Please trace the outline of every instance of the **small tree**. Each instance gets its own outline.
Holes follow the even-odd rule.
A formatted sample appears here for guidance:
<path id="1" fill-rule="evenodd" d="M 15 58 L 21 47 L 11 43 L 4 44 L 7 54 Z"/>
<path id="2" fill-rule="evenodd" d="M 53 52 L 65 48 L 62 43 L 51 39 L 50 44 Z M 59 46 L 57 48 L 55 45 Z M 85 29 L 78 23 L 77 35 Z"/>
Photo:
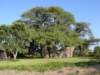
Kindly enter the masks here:
<path id="1" fill-rule="evenodd" d="M 98 58 L 100 58 L 100 46 L 96 46 L 94 49 L 94 55 Z"/>

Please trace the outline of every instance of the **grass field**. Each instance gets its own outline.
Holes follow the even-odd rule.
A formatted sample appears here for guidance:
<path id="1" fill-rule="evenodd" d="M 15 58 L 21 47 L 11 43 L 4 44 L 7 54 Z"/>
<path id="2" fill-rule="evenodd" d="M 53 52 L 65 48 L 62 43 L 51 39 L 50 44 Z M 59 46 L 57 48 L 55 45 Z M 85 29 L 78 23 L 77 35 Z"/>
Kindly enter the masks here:
<path id="1" fill-rule="evenodd" d="M 0 70 L 4 70 L 8 69 L 6 70 L 10 69 L 11 71 L 11 69 L 16 70 L 32 70 L 39 71 L 54 70 L 59 69 L 65 67 L 85 67 L 97 64 L 100 64 L 98 63 L 97 63 L 95 59 L 85 58 L 66 58 L 60 59 L 62 58 L 58 59 L 24 59 L 12 60 L 4 61 L 0 61 Z"/>

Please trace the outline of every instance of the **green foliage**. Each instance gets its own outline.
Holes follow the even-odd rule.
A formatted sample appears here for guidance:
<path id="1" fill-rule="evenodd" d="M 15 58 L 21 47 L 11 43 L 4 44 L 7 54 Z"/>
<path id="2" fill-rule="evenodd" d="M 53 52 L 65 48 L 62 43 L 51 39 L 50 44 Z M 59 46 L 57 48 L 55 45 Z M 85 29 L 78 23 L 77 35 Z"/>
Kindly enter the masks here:
<path id="1" fill-rule="evenodd" d="M 69 12 L 65 11 L 61 8 L 57 7 L 50 7 L 46 8 L 42 7 L 35 7 L 37 8 L 32 8 L 32 9 L 22 14 L 22 18 L 21 20 L 17 20 L 9 26 L 7 25 L 8 26 L 4 26 L 6 25 L 0 26 L 0 48 L 7 51 L 12 53 L 14 51 L 15 53 L 15 51 L 23 54 L 27 52 L 28 51 L 27 47 L 28 48 L 30 43 L 33 39 L 38 43 L 45 44 L 46 46 L 46 42 L 49 40 L 53 45 L 56 41 L 59 41 L 63 46 L 64 47 L 65 45 L 76 48 L 77 46 L 81 46 L 81 50 L 87 50 L 90 43 L 90 37 L 91 39 L 92 34 L 88 24 L 84 22 L 75 22 L 75 19 L 73 15 Z M 87 40 L 87 36 L 88 38 L 89 40 Z M 71 27 L 72 26 L 74 27 Z"/>
<path id="2" fill-rule="evenodd" d="M 97 45 L 94 49 L 94 55 L 98 58 L 100 58 L 100 47 L 98 46 Z"/>
<path id="3" fill-rule="evenodd" d="M 0 48 L 7 51 L 8 52 L 12 53 L 15 52 L 22 53 L 23 54 L 27 52 L 28 51 L 27 47 L 32 39 L 37 36 L 34 36 L 36 32 L 33 30 L 31 26 L 25 25 L 25 23 L 19 20 L 15 22 L 11 25 L 9 26 L 0 26 L 1 30 L 0 28 L 0 33 L 1 37 L 0 35 L 0 40 L 1 44 L 0 42 Z"/>
<path id="4" fill-rule="evenodd" d="M 59 24 L 67 24 L 75 22 L 74 16 L 69 12 L 64 11 L 62 8 L 56 7 L 42 8 L 44 7 L 35 7 L 37 8 L 32 8 L 32 9 L 24 13 L 22 16 L 25 20 L 27 22 L 31 24 L 36 26 L 37 25 L 42 26 L 46 25 Z"/>
<path id="5" fill-rule="evenodd" d="M 92 35 L 91 31 L 87 23 L 83 22 L 76 23 L 75 20 L 74 15 L 69 12 L 65 11 L 61 8 L 57 7 L 50 7 L 46 8 L 42 7 L 35 7 L 37 8 L 32 8 L 32 9 L 24 13 L 22 16 L 25 20 L 24 20 L 27 24 L 27 22 L 32 25 L 35 26 L 39 26 L 39 28 L 37 32 L 38 36 L 36 39 L 37 40 L 41 42 L 41 43 L 45 43 L 46 40 L 49 39 L 54 41 L 59 40 L 62 44 L 66 44 L 70 46 L 76 46 L 80 44 L 81 44 L 81 39 L 83 42 L 87 34 L 89 38 L 91 35 L 92 37 Z M 72 24 L 75 28 L 74 29 L 70 28 L 69 28 Z M 81 36 L 82 38 L 82 39 L 80 38 Z M 41 24 L 38 24 L 39 23 Z"/>

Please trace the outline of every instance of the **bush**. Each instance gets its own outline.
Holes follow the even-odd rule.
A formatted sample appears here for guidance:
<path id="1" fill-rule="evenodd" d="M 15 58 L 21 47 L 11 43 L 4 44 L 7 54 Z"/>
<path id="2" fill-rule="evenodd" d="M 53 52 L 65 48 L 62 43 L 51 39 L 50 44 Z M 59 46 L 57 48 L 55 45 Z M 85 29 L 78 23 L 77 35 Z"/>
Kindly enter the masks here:
<path id="1" fill-rule="evenodd" d="M 99 62 L 100 62 L 100 46 L 96 46 L 94 49 L 94 55 Z"/>

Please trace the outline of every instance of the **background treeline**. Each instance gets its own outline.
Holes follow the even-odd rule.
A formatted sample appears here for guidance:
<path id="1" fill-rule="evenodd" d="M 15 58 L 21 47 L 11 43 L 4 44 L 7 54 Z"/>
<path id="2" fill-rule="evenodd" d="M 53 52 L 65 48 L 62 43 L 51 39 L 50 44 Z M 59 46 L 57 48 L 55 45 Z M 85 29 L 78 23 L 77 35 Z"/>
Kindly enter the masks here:
<path id="1" fill-rule="evenodd" d="M 82 56 L 93 56 L 100 57 L 100 48 L 99 46 L 95 47 L 94 51 L 89 50 L 89 46 L 95 44 L 100 41 L 100 39 L 96 39 L 93 35 L 89 27 L 89 23 L 83 22 L 76 22 L 74 15 L 72 13 L 65 11 L 61 8 L 57 7 L 51 7 L 47 8 L 41 7 L 36 7 L 22 14 L 21 19 L 16 21 L 10 25 L 1 25 L 0 28 L 0 56 L 1 58 L 3 54 L 3 57 L 9 58 L 14 57 L 12 58 L 16 59 L 16 57 L 39 57 L 46 58 L 44 57 L 50 58 L 59 57 L 63 57 Z"/>

